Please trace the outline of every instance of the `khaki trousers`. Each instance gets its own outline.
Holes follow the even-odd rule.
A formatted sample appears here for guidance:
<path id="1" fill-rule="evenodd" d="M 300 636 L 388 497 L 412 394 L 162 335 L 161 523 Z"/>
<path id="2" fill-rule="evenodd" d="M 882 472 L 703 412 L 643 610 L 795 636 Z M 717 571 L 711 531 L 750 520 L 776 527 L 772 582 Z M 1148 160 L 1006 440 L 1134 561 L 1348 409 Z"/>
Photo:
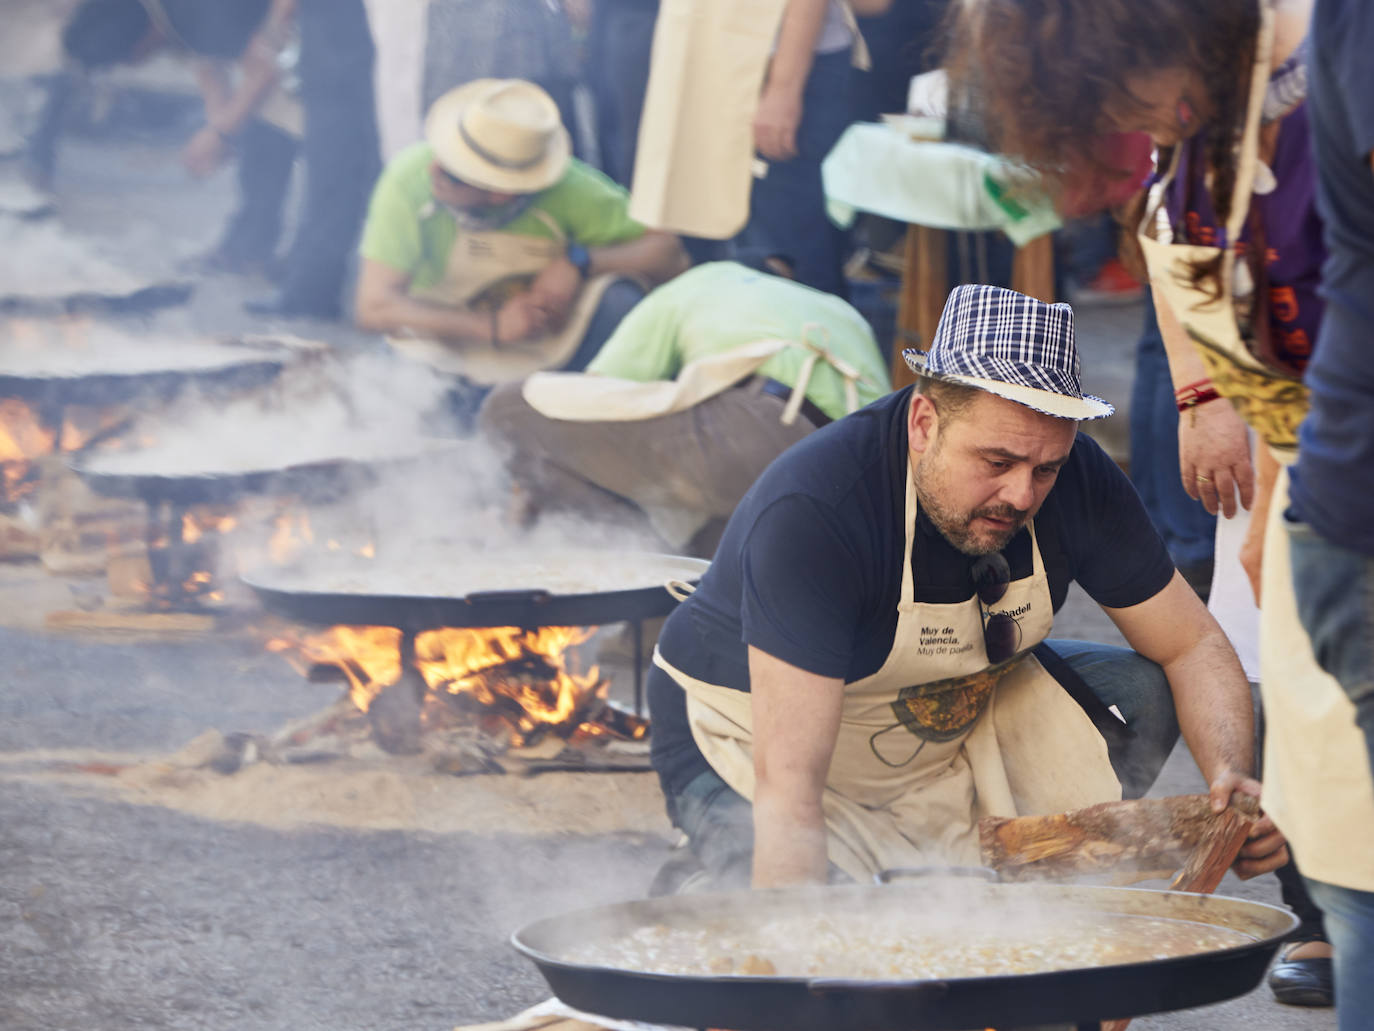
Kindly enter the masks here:
<path id="1" fill-rule="evenodd" d="M 748 385 L 728 389 L 683 412 L 635 421 L 580 422 L 547 418 L 528 404 L 522 396 L 520 382 L 496 387 L 480 409 L 479 426 L 489 438 L 512 449 L 511 470 L 538 508 L 570 510 L 589 517 L 622 520 L 637 509 L 672 548 L 710 556 L 723 525 L 747 490 L 775 457 L 815 429 L 803 414 L 789 427 L 779 422 L 785 401 Z"/>

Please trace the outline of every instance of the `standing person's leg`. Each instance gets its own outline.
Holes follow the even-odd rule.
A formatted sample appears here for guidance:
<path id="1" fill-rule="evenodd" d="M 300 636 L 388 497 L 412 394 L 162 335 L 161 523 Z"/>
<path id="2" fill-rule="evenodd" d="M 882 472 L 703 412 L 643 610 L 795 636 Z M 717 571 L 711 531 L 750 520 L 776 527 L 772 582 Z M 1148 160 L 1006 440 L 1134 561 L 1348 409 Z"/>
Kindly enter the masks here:
<path id="1" fill-rule="evenodd" d="M 281 235 L 283 211 L 297 148 L 297 141 L 283 130 L 259 119 L 252 119 L 237 138 L 239 204 L 211 258 L 226 271 L 268 271 Z"/>
<path id="2" fill-rule="evenodd" d="M 304 205 L 296 236 L 286 261 L 284 286 L 275 307 L 283 314 L 304 314 L 335 318 L 339 312 L 344 280 L 365 212 L 367 201 L 380 168 L 379 147 L 372 79 L 374 54 L 369 27 L 361 0 L 299 0 L 302 46 L 300 69 L 302 99 L 306 108 Z"/>
<path id="3" fill-rule="evenodd" d="M 600 0 L 593 7 L 593 26 L 589 56 L 588 76 L 596 98 L 597 118 L 604 169 L 611 178 L 627 188 L 631 187 L 639 127 L 648 83 L 653 36 L 658 10 L 657 0 Z"/>
<path id="4" fill-rule="evenodd" d="M 1152 302 L 1147 290 L 1142 334 L 1137 346 L 1130 414 L 1130 476 L 1155 526 L 1163 538 L 1178 568 L 1192 587 L 1205 597 L 1211 581 L 1216 523 L 1199 502 L 1186 494 L 1181 483 L 1178 441 L 1178 416 L 1167 358 Z"/>
<path id="5" fill-rule="evenodd" d="M 1054 639 L 1045 642 L 1070 668 L 1106 707 L 1116 710 L 1130 735 L 1129 741 L 1119 748 L 1110 748 L 1112 761 L 1126 798 L 1142 797 L 1154 782 L 1177 742 L 1180 732 L 1169 683 L 1161 667 L 1130 649 L 1076 640 Z"/>
<path id="6" fill-rule="evenodd" d="M 850 55 L 847 51 L 817 55 L 804 90 L 802 120 L 797 133 L 798 156 L 786 161 L 768 163 L 767 174 L 753 183 L 748 224 L 735 241 L 740 247 L 767 254 L 782 254 L 792 262 L 797 282 L 844 297 L 848 295 L 843 270 L 846 234 L 829 220 L 821 178 L 821 163 L 852 119 L 850 95 L 852 85 Z"/>
<path id="7" fill-rule="evenodd" d="M 1374 979 L 1369 975 L 1374 969 L 1374 893 L 1341 887 L 1306 878 L 1306 883 L 1313 897 L 1325 913 L 1328 932 L 1334 951 L 1335 1006 L 1340 1031 L 1367 1031 L 1374 1008 Z"/>

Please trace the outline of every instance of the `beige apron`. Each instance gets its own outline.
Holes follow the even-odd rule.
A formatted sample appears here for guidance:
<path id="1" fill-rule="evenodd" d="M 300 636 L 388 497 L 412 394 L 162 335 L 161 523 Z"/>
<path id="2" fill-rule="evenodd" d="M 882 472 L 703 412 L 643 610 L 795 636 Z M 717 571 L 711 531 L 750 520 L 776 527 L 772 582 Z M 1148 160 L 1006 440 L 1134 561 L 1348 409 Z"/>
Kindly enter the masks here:
<path id="1" fill-rule="evenodd" d="M 1228 245 L 1222 258 L 1223 297 L 1215 300 L 1189 282 L 1189 267 L 1218 255 L 1221 248 L 1174 243 L 1165 208 L 1165 193 L 1177 170 L 1180 146 L 1169 169 L 1153 188 L 1138 235 L 1147 264 L 1151 287 L 1168 305 L 1198 349 L 1217 392 L 1228 399 L 1268 445 L 1278 448 L 1295 448 L 1298 426 L 1307 409 L 1307 392 L 1298 379 L 1285 376 L 1257 360 L 1246 345 L 1237 313 L 1236 296 L 1247 292 L 1236 288 L 1236 249 Z M 1245 124 L 1240 146 L 1231 210 L 1225 229 L 1227 242 L 1237 241 L 1248 216 L 1258 158 L 1262 109 L 1270 73 L 1274 15 L 1268 4 L 1264 4 Z"/>
<path id="2" fill-rule="evenodd" d="M 1033 573 L 1009 585 L 1006 595 L 988 611 L 1009 613 L 1020 623 L 1022 652 L 999 666 L 989 667 L 983 640 L 983 614 L 977 597 L 955 604 L 914 603 L 911 563 L 917 507 L 914 479 L 908 466 L 902 582 L 894 646 L 878 673 L 845 686 L 841 723 L 823 798 L 830 861 L 860 881 L 881 869 L 913 865 L 980 862 L 977 818 L 1056 812 L 1120 798 L 1120 786 L 1108 758 L 1107 745 L 1086 714 L 1027 651 L 1047 637 L 1054 619 L 1048 583 L 1032 525 Z M 686 690 L 688 718 L 697 744 L 716 773 L 745 797 L 753 798 L 752 709 L 749 693 L 698 681 L 675 669 L 657 651 L 653 660 Z"/>
<path id="3" fill-rule="evenodd" d="M 1292 585 L 1288 533 L 1281 514 L 1288 508 L 1288 472 L 1282 470 L 1269 511 L 1262 564 L 1262 593 L 1260 651 L 1262 672 L 1261 687 L 1268 731 L 1265 742 L 1263 805 L 1292 844 L 1304 874 L 1328 884 L 1374 892 L 1374 781 L 1370 772 L 1364 735 L 1355 723 L 1354 707 L 1338 682 L 1317 666 L 1309 639 L 1298 618 Z"/>
<path id="4" fill-rule="evenodd" d="M 412 291 L 412 296 L 437 304 L 490 311 L 527 286 L 541 271 L 566 252 L 567 238 L 555 221 L 537 208 L 532 212 L 554 232 L 554 238 L 537 237 L 498 230 L 474 231 L 459 230 L 441 280 L 432 287 Z M 576 351 L 605 290 L 617 277 L 603 274 L 588 281 L 581 290 L 564 325 L 555 333 L 528 340 L 492 344 L 489 340 L 449 341 L 404 334 L 388 335 L 388 343 L 400 353 L 444 372 L 461 375 L 483 386 L 516 381 L 542 369 L 556 368 L 567 362 Z M 453 217 L 444 211 L 436 217 Z"/>
<path id="5" fill-rule="evenodd" d="M 736 385 L 759 370 L 768 360 L 788 347 L 799 347 L 808 352 L 780 418 L 783 425 L 791 425 L 799 412 L 817 362 L 824 361 L 844 378 L 847 412 L 859 408 L 858 383 L 870 385 L 858 368 L 831 352 L 824 342 L 813 340 L 813 329 L 824 333 L 824 326 L 804 325 L 800 341 L 765 339 L 685 364 L 674 380 L 646 382 L 579 373 L 544 372 L 528 377 L 522 389 L 523 397 L 534 409 L 549 418 L 580 422 L 635 421 L 649 419 L 684 411 Z"/>
<path id="6" fill-rule="evenodd" d="M 787 0 L 662 0 L 655 28 L 650 73 L 637 147 L 630 207 L 631 218 L 651 227 L 713 239 L 729 239 L 747 223 L 755 165 L 753 122 L 769 61 Z M 843 7 L 855 39 L 854 62 L 863 69 L 869 65 L 867 52 L 847 4 Z"/>

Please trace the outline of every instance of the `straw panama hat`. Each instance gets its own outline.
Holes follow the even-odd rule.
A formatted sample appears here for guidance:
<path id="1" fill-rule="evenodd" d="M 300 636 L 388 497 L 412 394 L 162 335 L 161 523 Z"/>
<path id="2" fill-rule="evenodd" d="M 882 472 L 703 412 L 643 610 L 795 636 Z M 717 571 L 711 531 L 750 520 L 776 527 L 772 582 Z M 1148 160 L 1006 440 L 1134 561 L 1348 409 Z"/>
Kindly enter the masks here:
<path id="1" fill-rule="evenodd" d="M 570 136 L 561 123 L 556 103 L 543 89 L 532 83 L 516 79 L 478 79 L 447 92 L 432 104 L 425 120 L 425 136 L 440 166 L 462 181 L 478 188 L 504 193 L 527 194 L 547 189 L 561 178 L 570 160 Z"/>
<path id="2" fill-rule="evenodd" d="M 1064 303 L 1049 304 L 1011 290 L 985 285 L 962 285 L 952 291 L 943 310 L 929 353 L 911 349 L 902 352 L 906 363 L 917 374 L 978 388 L 1054 417 L 1086 422 L 1113 415 L 1114 407 L 1103 399 L 1082 393 L 1072 308 Z"/>

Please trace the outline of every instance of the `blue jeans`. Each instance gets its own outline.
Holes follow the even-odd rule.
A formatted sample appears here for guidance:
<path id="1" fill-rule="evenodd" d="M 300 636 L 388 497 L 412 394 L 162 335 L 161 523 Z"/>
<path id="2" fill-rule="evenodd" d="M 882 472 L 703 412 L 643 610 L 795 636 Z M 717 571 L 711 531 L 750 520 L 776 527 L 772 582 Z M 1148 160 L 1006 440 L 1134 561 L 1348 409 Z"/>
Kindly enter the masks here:
<path id="1" fill-rule="evenodd" d="M 1335 1001 L 1339 1031 L 1368 1031 L 1374 1008 L 1374 953 L 1374 893 L 1336 886 L 1309 878 L 1304 878 L 1309 891 L 1325 914 L 1327 932 L 1334 951 L 1334 971 Z"/>
<path id="2" fill-rule="evenodd" d="M 1128 649 L 1080 641 L 1056 640 L 1047 642 L 1105 705 L 1117 707 L 1132 735 L 1128 746 L 1111 757 L 1126 797 L 1138 797 L 1148 790 L 1177 742 L 1179 731 L 1169 685 L 1161 667 Z M 695 775 L 685 784 L 673 784 L 660 777 L 672 821 L 689 837 L 692 849 L 719 889 L 747 886 L 750 880 L 753 845 L 752 805 L 710 769 Z"/>
<path id="3" fill-rule="evenodd" d="M 1356 708 L 1355 720 L 1364 732 L 1371 772 L 1374 772 L 1374 558 L 1331 542 L 1289 513 L 1284 514 L 1289 537 L 1294 595 L 1300 620 L 1311 640 L 1314 655 L 1320 667 L 1338 681 Z"/>
<path id="4" fill-rule="evenodd" d="M 797 156 L 785 161 L 769 162 L 766 176 L 753 182 L 748 223 L 734 241 L 737 249 L 762 256 L 781 255 L 790 260 L 797 282 L 845 298 L 848 293 L 842 270 L 847 236 L 828 217 L 821 175 L 821 163 L 852 119 L 852 76 L 849 50 L 816 56 L 804 88 L 802 120 L 796 132 Z"/>
<path id="5" fill-rule="evenodd" d="M 1216 518 L 1208 514 L 1200 503 L 1187 495 L 1181 483 L 1178 437 L 1178 414 L 1166 355 L 1153 304 L 1147 292 L 1142 335 L 1138 343 L 1130 409 L 1130 477 L 1146 509 L 1177 565 L 1190 566 L 1210 561 L 1214 550 Z"/>
<path id="6" fill-rule="evenodd" d="M 604 292 L 588 324 L 578 348 L 566 364 L 562 367 L 563 371 L 583 371 L 596 356 L 627 314 L 645 297 L 645 292 L 635 281 L 622 278 L 610 283 Z"/>

